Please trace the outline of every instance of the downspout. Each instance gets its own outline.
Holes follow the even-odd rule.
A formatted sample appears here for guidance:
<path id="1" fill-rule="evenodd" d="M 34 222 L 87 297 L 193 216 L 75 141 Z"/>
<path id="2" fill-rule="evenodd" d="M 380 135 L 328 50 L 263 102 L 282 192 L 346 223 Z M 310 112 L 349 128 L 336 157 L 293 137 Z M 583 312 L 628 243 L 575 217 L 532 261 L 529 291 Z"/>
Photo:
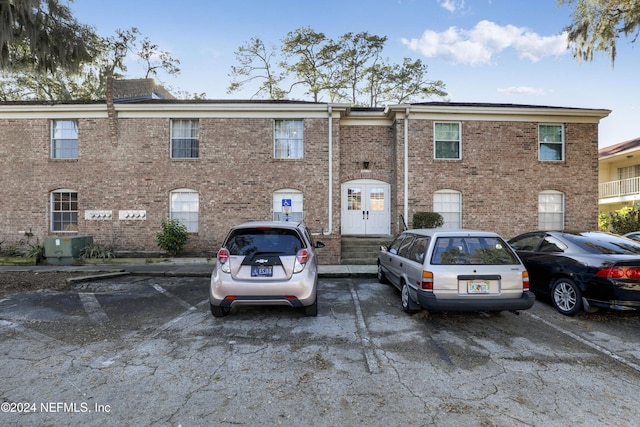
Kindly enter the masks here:
<path id="1" fill-rule="evenodd" d="M 409 131 L 408 122 L 409 115 L 410 111 L 408 106 L 406 109 L 404 121 L 404 219 L 408 224 L 408 205 L 409 177 L 408 166 L 409 162 L 408 157 L 409 153 L 408 144 L 408 129 Z"/>
<path id="2" fill-rule="evenodd" d="M 333 151 L 332 147 L 333 143 L 332 132 L 333 128 L 332 123 L 332 108 L 330 104 L 328 107 L 328 118 L 329 116 L 328 125 L 328 168 L 329 166 L 328 175 L 328 229 L 326 234 L 331 235 L 332 233 L 333 200 L 333 193 L 332 189 L 333 181 L 333 160 L 332 162 Z"/>

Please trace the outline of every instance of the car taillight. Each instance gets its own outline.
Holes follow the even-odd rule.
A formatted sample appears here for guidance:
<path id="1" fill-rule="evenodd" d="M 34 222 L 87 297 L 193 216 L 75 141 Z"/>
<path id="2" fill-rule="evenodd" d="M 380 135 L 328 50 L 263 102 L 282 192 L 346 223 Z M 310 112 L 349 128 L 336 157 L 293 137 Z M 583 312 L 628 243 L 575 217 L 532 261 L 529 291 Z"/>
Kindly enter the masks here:
<path id="1" fill-rule="evenodd" d="M 422 273 L 422 277 L 421 288 L 424 289 L 429 290 L 433 290 L 433 273 L 429 271 L 423 271 Z"/>
<path id="2" fill-rule="evenodd" d="M 613 279 L 625 279 L 640 280 L 640 267 L 607 267 L 599 270 L 596 274 L 597 277 L 601 277 Z"/>
<path id="3" fill-rule="evenodd" d="M 297 273 L 301 272 L 304 268 L 309 259 L 310 255 L 309 251 L 306 249 L 301 249 L 297 252 L 296 256 L 294 268 L 293 273 Z"/>
<path id="4" fill-rule="evenodd" d="M 218 252 L 217 257 L 217 261 L 222 264 L 227 263 L 229 259 L 230 255 L 229 251 L 225 248 L 221 248 Z"/>
<path id="5" fill-rule="evenodd" d="M 530 288 L 529 276 L 527 271 L 523 271 L 522 274 L 523 290 L 529 290 Z"/>
<path id="6" fill-rule="evenodd" d="M 225 248 L 221 248 L 218 252 L 217 257 L 217 261 L 220 268 L 224 273 L 229 273 L 230 271 L 230 267 L 228 263 L 230 256 L 229 250 Z"/>
<path id="7" fill-rule="evenodd" d="M 301 249 L 297 252 L 296 257 L 297 261 L 301 263 L 301 264 L 305 264 L 309 259 L 309 251 L 306 249 Z"/>

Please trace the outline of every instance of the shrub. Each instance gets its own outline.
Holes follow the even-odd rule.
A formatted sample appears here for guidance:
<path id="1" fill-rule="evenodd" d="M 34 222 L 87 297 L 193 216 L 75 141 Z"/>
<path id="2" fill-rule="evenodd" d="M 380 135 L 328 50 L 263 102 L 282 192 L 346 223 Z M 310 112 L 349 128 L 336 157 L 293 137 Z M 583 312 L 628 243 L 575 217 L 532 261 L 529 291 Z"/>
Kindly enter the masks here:
<path id="1" fill-rule="evenodd" d="M 162 231 L 158 232 L 156 236 L 157 238 L 158 246 L 172 255 L 179 255 L 183 250 L 189 236 L 188 235 L 187 227 L 178 219 L 169 219 L 171 220 L 162 219 Z"/>
<path id="2" fill-rule="evenodd" d="M 444 223 L 443 217 L 439 213 L 435 212 L 414 212 L 412 224 L 414 229 L 423 228 L 436 228 L 441 227 Z"/>
<path id="3" fill-rule="evenodd" d="M 96 243 L 92 243 L 92 244 L 86 247 L 81 250 L 80 255 L 81 259 L 105 259 L 116 258 L 111 249 Z"/>
<path id="4" fill-rule="evenodd" d="M 637 210 L 632 207 L 626 207 L 610 213 L 610 225 L 613 233 L 622 235 L 631 232 L 640 230 L 640 210 Z"/>

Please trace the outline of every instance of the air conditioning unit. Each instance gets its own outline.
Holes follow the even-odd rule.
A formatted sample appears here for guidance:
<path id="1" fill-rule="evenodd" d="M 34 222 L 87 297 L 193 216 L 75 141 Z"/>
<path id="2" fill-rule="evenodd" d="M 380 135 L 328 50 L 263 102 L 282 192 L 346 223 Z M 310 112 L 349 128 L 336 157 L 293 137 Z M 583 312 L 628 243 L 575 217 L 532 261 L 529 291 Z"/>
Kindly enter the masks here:
<path id="1" fill-rule="evenodd" d="M 70 265 L 80 258 L 80 254 L 83 248 L 92 245 L 93 241 L 93 236 L 59 236 L 45 239 L 44 244 L 45 256 L 47 263 L 57 265 Z"/>

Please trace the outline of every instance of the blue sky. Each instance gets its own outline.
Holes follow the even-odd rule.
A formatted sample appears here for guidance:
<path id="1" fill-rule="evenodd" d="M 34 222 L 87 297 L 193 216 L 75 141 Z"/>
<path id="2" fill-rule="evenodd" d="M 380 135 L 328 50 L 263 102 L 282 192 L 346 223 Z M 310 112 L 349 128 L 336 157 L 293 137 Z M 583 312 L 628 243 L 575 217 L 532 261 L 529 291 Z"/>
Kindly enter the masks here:
<path id="1" fill-rule="evenodd" d="M 450 101 L 508 103 L 584 108 L 610 109 L 612 113 L 600 123 L 599 139 L 601 147 L 640 137 L 640 109 L 638 69 L 640 42 L 632 43 L 630 39 L 619 39 L 615 67 L 606 55 L 597 55 L 593 62 L 577 62 L 568 50 L 561 30 L 571 22 L 571 9 L 557 6 L 556 0 L 228 0 L 183 0 L 179 2 L 156 0 L 76 0 L 70 4 L 75 16 L 82 23 L 93 26 L 101 36 L 114 36 L 116 29 L 138 28 L 141 33 L 180 61 L 181 72 L 177 77 L 160 75 L 159 80 L 174 88 L 193 93 L 206 93 L 208 99 L 248 99 L 254 92 L 249 90 L 227 94 L 231 66 L 236 64 L 235 50 L 253 37 L 260 37 L 266 44 L 279 46 L 288 32 L 306 26 L 335 39 L 348 32 L 366 32 L 388 38 L 383 53 L 392 62 L 401 62 L 403 58 L 420 59 L 429 67 L 428 79 L 444 81 Z M 133 61 L 129 65 L 128 78 L 143 77 L 141 68 Z"/>

